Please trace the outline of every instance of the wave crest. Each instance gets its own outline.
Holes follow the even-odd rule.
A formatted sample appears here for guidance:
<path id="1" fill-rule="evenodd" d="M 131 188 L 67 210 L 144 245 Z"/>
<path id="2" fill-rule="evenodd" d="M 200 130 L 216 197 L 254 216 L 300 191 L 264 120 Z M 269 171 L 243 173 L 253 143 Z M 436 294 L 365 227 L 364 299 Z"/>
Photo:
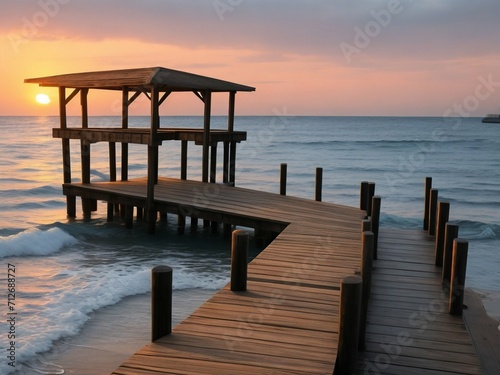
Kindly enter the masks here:
<path id="1" fill-rule="evenodd" d="M 44 231 L 36 228 L 29 229 L 14 235 L 4 237 L 0 237 L 0 258 L 15 256 L 45 256 L 60 251 L 63 247 L 77 242 L 76 238 L 63 231 L 62 229 L 55 227 Z"/>

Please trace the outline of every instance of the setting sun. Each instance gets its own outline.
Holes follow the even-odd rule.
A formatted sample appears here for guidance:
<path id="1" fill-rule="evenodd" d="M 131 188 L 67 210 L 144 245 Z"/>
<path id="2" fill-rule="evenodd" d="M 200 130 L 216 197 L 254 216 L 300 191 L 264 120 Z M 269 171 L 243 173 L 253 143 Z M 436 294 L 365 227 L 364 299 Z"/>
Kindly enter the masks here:
<path id="1" fill-rule="evenodd" d="M 41 104 L 45 105 L 50 103 L 51 101 L 51 100 L 48 95 L 44 94 L 39 94 L 37 95 L 36 96 L 36 101 L 40 104 Z"/>

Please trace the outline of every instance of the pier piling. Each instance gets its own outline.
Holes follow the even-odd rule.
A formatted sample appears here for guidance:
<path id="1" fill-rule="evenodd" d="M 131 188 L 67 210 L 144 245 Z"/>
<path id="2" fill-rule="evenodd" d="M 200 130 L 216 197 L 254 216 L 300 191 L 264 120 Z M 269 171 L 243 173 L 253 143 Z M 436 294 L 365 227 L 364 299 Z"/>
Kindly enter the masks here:
<path id="1" fill-rule="evenodd" d="M 167 266 L 157 266 L 152 269 L 152 304 L 151 308 L 152 332 L 151 341 L 153 342 L 166 335 L 171 334 L 172 322 L 172 284 L 173 286 L 172 268 Z"/>
<path id="2" fill-rule="evenodd" d="M 440 201 L 438 205 L 438 211 L 436 227 L 435 257 L 435 265 L 439 267 L 443 266 L 443 259 L 445 236 L 445 228 L 449 218 L 450 206 L 449 202 Z"/>
<path id="3" fill-rule="evenodd" d="M 452 262 L 449 307 L 450 314 L 455 315 L 462 315 L 463 309 L 463 304 L 465 288 L 466 269 L 467 265 L 468 247 L 468 241 L 463 239 L 454 239 Z"/>
<path id="4" fill-rule="evenodd" d="M 241 230 L 236 230 L 232 233 L 231 256 L 231 291 L 247 291 L 247 270 L 248 256 L 249 236 L 248 232 Z"/>
<path id="5" fill-rule="evenodd" d="M 356 369 L 360 323 L 361 302 L 362 292 L 362 281 L 360 277 L 356 276 L 347 276 L 341 282 L 341 296 L 339 318 L 340 318 L 339 325 L 338 348 L 337 357 L 334 371 L 334 375 L 350 375 L 354 373 Z"/>

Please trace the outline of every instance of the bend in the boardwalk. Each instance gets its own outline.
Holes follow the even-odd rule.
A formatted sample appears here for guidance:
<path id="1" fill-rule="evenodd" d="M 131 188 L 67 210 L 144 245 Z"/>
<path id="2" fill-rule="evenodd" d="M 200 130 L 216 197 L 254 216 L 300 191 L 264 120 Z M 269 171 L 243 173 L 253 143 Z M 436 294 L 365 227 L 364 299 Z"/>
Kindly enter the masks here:
<path id="1" fill-rule="evenodd" d="M 172 333 L 143 348 L 120 366 L 113 374 L 332 374 L 336 358 L 340 293 L 339 289 L 342 278 L 358 271 L 361 263 L 361 221 L 365 213 L 355 208 L 222 185 L 207 185 L 199 182 L 170 179 L 161 179 L 155 189 L 155 206 L 170 212 L 190 212 L 201 218 L 227 223 L 274 229 L 282 233 L 249 264 L 247 292 L 232 292 L 227 285 L 185 320 L 175 327 Z M 144 206 L 146 194 L 146 181 L 142 179 L 134 181 L 87 184 L 64 184 L 65 193 L 113 202 Z"/>

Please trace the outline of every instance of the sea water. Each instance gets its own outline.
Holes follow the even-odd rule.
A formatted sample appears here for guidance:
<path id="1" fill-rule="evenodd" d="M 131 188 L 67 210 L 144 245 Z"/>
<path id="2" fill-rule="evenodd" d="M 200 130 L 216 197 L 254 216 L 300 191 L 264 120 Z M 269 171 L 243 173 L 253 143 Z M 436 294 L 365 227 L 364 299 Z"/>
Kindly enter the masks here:
<path id="1" fill-rule="evenodd" d="M 101 203 L 91 222 L 82 222 L 79 205 L 77 220 L 67 220 L 65 202 L 61 187 L 62 171 L 61 140 L 51 138 L 51 129 L 58 126 L 58 117 L 0 117 L 0 287 L 3 291 L 0 303 L 0 341 L 1 345 L 0 370 L 2 374 L 12 373 L 40 358 L 63 340 L 78 334 L 99 310 L 118 303 L 129 296 L 147 294 L 150 289 L 150 270 L 157 265 L 170 265 L 174 271 L 174 292 L 182 291 L 185 300 L 196 299 L 202 291 L 214 292 L 229 282 L 229 242 L 221 235 L 214 235 L 200 227 L 198 231 L 177 235 L 176 218 L 172 216 L 159 223 L 156 236 L 147 235 L 145 227 L 140 224 L 128 231 L 119 220 L 106 223 L 106 205 Z M 313 199 L 315 167 L 323 167 L 323 201 L 358 206 L 360 181 L 376 182 L 376 194 L 382 197 L 381 226 L 417 229 L 422 227 L 423 211 L 424 177 L 431 176 L 440 198 L 451 203 L 450 219 L 460 225 L 460 236 L 469 240 L 469 255 L 466 286 L 486 291 L 500 291 L 500 125 L 482 124 L 478 118 L 340 117 L 295 117 L 278 113 L 273 117 L 237 117 L 234 129 L 248 131 L 247 141 L 238 145 L 236 179 L 237 186 L 272 192 L 279 192 L 279 163 L 288 163 L 288 195 Z M 180 142 L 165 142 L 160 149 L 160 176 L 179 177 Z M 108 144 L 92 144 L 91 181 L 109 180 Z M 129 178 L 142 177 L 146 174 L 147 155 L 145 145 L 130 145 Z M 190 144 L 188 156 L 188 178 L 200 180 L 201 147 Z M 201 117 L 162 117 L 162 127 L 203 127 Z M 73 182 L 79 181 L 80 173 L 79 141 L 71 141 Z M 113 117 L 92 117 L 89 125 L 103 127 L 120 126 L 120 119 Z M 133 117 L 130 126 L 149 127 L 148 117 Z M 212 128 L 224 128 L 228 119 L 224 117 L 214 117 Z M 70 126 L 79 126 L 79 118 L 69 118 Z M 217 179 L 222 180 L 222 172 L 219 167 Z M 221 149 L 217 160 L 222 160 Z M 13 362 L 7 358 L 13 353 Z"/>

